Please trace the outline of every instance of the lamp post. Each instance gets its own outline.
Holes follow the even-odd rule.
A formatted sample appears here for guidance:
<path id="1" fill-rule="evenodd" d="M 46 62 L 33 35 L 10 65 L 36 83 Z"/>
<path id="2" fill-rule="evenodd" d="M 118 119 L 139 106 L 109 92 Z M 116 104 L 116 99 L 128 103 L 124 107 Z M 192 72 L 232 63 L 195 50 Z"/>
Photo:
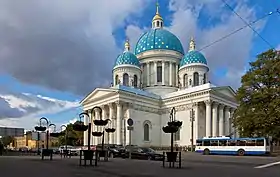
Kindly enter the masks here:
<path id="1" fill-rule="evenodd" d="M 193 152 L 194 140 L 194 111 L 192 107 L 190 113 L 191 128 L 191 152 Z"/>
<path id="2" fill-rule="evenodd" d="M 48 126 L 47 131 L 47 150 L 49 146 L 49 129 L 52 125 L 54 128 L 54 133 L 56 130 L 56 125 L 52 123 L 51 122 Z"/>
<path id="3" fill-rule="evenodd" d="M 61 125 L 60 129 L 61 127 L 61 133 L 62 131 L 63 126 L 65 129 L 65 149 L 67 153 L 67 138 L 68 134 L 67 130 L 67 126 L 63 125 Z"/>

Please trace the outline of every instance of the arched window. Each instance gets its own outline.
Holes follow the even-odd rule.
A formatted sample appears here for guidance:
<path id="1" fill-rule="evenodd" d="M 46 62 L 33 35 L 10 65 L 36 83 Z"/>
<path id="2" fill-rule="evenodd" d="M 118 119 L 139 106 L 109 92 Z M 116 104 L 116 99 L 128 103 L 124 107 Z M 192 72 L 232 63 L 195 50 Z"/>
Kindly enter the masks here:
<path id="1" fill-rule="evenodd" d="M 144 141 L 149 141 L 150 140 L 149 137 L 149 130 L 150 132 L 149 128 L 150 128 L 148 123 L 145 123 L 144 126 Z"/>
<path id="2" fill-rule="evenodd" d="M 198 86 L 199 84 L 199 75 L 196 71 L 193 75 L 193 86 Z"/>
<path id="3" fill-rule="evenodd" d="M 138 79 L 137 75 L 134 75 L 133 84 L 134 87 L 137 87 Z"/>
<path id="4" fill-rule="evenodd" d="M 185 89 L 188 85 L 188 75 L 186 73 L 183 77 L 183 86 Z"/>
<path id="5" fill-rule="evenodd" d="M 203 78 L 203 84 L 206 84 L 206 73 L 204 73 Z"/>
<path id="6" fill-rule="evenodd" d="M 157 21 L 157 27 L 159 27 L 159 21 Z"/>
<path id="7" fill-rule="evenodd" d="M 129 75 L 126 73 L 124 73 L 123 78 L 123 85 L 128 86 L 129 84 Z"/>
<path id="8" fill-rule="evenodd" d="M 117 74 L 115 77 L 115 85 L 118 85 L 119 83 L 119 78 Z"/>

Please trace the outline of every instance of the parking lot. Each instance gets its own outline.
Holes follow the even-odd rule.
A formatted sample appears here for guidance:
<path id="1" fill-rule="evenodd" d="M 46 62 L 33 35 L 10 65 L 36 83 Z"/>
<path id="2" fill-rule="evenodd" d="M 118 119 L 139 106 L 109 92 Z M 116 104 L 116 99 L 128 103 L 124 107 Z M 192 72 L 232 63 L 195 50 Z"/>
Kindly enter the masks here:
<path id="1" fill-rule="evenodd" d="M 53 161 L 46 160 L 42 161 L 39 156 L 19 157 L 0 157 L 0 166 L 1 176 L 9 177 L 13 177 L 21 175 L 31 177 L 40 175 L 42 177 L 53 175 L 63 177 L 69 177 L 91 175 L 97 175 L 100 177 L 113 177 L 118 176 L 122 177 L 131 176 L 147 176 L 151 177 L 162 176 L 160 177 L 170 176 L 174 177 L 179 176 L 186 175 L 198 177 L 215 176 L 231 177 L 232 176 L 245 177 L 254 175 L 254 177 L 272 177 L 279 176 L 280 172 L 280 163 L 276 164 L 280 159 L 279 157 L 244 157 L 222 156 L 204 156 L 197 154 L 187 153 L 182 155 L 183 160 L 182 163 L 182 169 L 171 169 L 162 167 L 162 162 L 143 160 L 133 160 L 117 158 L 112 159 L 108 162 L 100 162 L 97 167 L 80 167 L 78 164 L 78 157 L 73 157 L 70 159 L 61 159 L 60 156 L 55 156 Z M 272 163 L 276 165 L 263 166 Z"/>

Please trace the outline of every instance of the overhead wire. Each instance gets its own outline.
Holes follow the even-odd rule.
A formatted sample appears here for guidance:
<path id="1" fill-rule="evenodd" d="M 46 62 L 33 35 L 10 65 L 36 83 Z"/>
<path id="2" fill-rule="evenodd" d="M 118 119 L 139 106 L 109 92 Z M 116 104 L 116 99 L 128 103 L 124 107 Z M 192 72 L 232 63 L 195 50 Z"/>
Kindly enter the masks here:
<path id="1" fill-rule="evenodd" d="M 272 46 L 265 38 L 264 38 L 259 34 L 261 33 L 259 33 L 253 28 L 251 24 L 250 24 L 242 17 L 225 1 L 227 0 L 221 0 L 232 12 L 244 22 L 249 28 L 263 40 L 270 48 L 274 50 L 273 44 Z M 276 11 L 278 12 L 277 9 Z"/>

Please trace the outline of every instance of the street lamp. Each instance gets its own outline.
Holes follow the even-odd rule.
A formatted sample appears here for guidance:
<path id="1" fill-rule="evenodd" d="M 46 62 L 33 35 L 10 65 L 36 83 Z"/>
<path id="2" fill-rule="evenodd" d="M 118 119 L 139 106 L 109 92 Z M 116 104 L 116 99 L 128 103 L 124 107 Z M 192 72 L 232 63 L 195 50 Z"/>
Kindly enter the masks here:
<path id="1" fill-rule="evenodd" d="M 42 131 L 40 132 L 47 130 L 46 135 L 47 133 L 46 138 L 46 142 L 47 140 L 46 146 L 46 150 L 43 149 L 42 152 L 42 161 L 44 158 L 44 156 L 50 156 L 50 160 L 52 160 L 52 155 L 53 151 L 51 150 L 50 152 L 48 148 L 49 144 L 48 145 L 49 141 L 49 127 L 51 126 L 55 126 L 54 124 L 50 124 L 49 120 L 47 118 L 43 117 L 41 118 L 40 118 L 39 122 L 39 126 L 35 126 L 35 130 L 38 131 Z M 46 121 L 46 126 L 42 126 L 42 120 Z"/>
<path id="2" fill-rule="evenodd" d="M 170 133 L 171 135 L 171 150 L 170 152 L 166 152 L 167 156 L 167 160 L 170 164 L 168 165 L 171 166 L 171 162 L 173 163 L 173 167 L 174 167 L 174 163 L 176 160 L 178 152 L 174 152 L 174 144 L 174 139 L 173 134 L 177 132 L 182 125 L 182 121 L 176 121 L 175 115 L 176 117 L 176 111 L 174 106 L 171 110 L 170 114 L 169 119 L 168 125 L 162 128 L 162 130 L 166 133 Z M 181 159 L 179 159 L 179 164 L 181 161 Z"/>

